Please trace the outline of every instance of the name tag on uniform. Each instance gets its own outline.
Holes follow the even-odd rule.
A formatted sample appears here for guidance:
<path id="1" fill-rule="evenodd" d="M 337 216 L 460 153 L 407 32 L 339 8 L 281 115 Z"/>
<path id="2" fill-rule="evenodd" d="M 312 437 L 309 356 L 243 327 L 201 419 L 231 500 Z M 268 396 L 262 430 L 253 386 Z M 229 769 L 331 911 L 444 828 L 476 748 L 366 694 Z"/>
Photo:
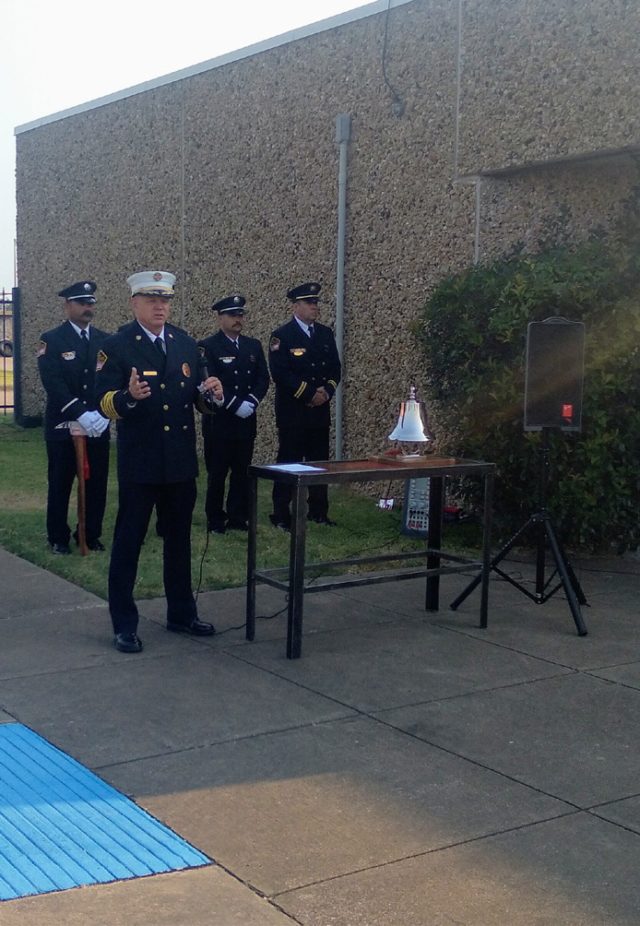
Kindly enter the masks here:
<path id="1" fill-rule="evenodd" d="M 235 361 L 236 357 L 220 357 L 217 359 L 223 363 L 227 364 L 231 363 Z"/>
<path id="2" fill-rule="evenodd" d="M 143 371 L 143 374 L 142 372 L 143 377 L 155 376 L 159 375 L 157 371 Z"/>
<path id="3" fill-rule="evenodd" d="M 306 352 L 307 348 L 291 348 L 290 353 L 294 355 L 292 356 L 298 357 L 303 356 Z"/>

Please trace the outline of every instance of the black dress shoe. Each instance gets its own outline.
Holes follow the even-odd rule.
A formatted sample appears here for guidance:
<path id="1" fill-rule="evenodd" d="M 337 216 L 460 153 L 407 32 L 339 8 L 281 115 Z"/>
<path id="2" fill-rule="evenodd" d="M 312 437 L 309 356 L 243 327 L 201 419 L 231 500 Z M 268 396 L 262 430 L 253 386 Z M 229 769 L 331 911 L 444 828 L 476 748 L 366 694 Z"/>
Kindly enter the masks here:
<path id="1" fill-rule="evenodd" d="M 229 530 L 236 530 L 246 532 L 249 530 L 248 524 L 245 522 L 234 522 L 228 521 L 226 527 Z"/>
<path id="2" fill-rule="evenodd" d="M 226 527 L 223 525 L 213 525 L 209 527 L 209 532 L 215 534 L 226 534 Z"/>
<path id="3" fill-rule="evenodd" d="M 166 625 L 169 631 L 197 636 L 207 636 L 212 635 L 216 632 L 213 624 L 196 619 L 189 625 L 170 622 Z"/>
<path id="4" fill-rule="evenodd" d="M 290 532 L 291 528 L 291 522 L 282 519 L 278 519 L 274 514 L 268 516 L 271 523 L 276 529 L 281 530 L 286 532 Z"/>
<path id="5" fill-rule="evenodd" d="M 55 543 L 51 545 L 53 554 L 58 555 L 71 555 L 71 550 L 69 544 L 61 543 Z"/>
<path id="6" fill-rule="evenodd" d="M 315 517 L 307 514 L 307 519 L 312 522 L 318 524 L 322 524 L 328 526 L 336 526 L 337 522 L 331 519 L 326 516 Z"/>
<path id="7" fill-rule="evenodd" d="M 93 552 L 105 552 L 106 548 L 98 538 L 94 540 L 87 543 L 88 549 Z"/>
<path id="8" fill-rule="evenodd" d="M 142 643 L 136 633 L 121 633 L 115 635 L 114 644 L 116 649 L 122 652 L 133 653 L 140 652 L 143 648 Z"/>

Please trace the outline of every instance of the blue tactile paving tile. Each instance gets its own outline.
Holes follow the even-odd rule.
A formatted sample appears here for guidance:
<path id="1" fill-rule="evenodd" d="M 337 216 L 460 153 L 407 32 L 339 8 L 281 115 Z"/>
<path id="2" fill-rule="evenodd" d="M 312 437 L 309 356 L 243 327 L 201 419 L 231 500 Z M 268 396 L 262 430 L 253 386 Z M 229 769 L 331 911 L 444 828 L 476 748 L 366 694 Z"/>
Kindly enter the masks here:
<path id="1" fill-rule="evenodd" d="M 211 860 L 77 762 L 22 725 L 12 723 L 0 725 L 0 901 L 96 883 L 102 883 L 205 865 Z"/>

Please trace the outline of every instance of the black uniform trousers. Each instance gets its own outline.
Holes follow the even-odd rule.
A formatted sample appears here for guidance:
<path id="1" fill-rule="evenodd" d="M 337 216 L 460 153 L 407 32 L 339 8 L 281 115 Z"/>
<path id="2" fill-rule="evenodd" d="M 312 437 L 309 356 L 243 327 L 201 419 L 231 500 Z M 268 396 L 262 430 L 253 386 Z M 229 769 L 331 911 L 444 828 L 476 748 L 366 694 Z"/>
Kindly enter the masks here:
<path id="1" fill-rule="evenodd" d="M 109 605 L 115 634 L 136 632 L 138 622 L 138 612 L 133 595 L 140 553 L 154 506 L 158 505 L 162 510 L 163 538 L 163 575 L 167 609 L 167 623 L 190 625 L 198 617 L 191 584 L 191 521 L 197 493 L 196 483 L 194 479 L 183 482 L 156 484 L 123 482 L 119 486 L 119 506 L 114 532 L 109 574 Z"/>
<path id="2" fill-rule="evenodd" d="M 48 464 L 47 537 L 50 544 L 68 544 L 71 536 L 71 530 L 68 523 L 68 511 L 73 482 L 77 473 L 76 455 L 73 440 L 46 441 Z M 94 438 L 86 438 L 86 453 L 89 466 L 90 476 L 85 482 L 85 535 L 88 543 L 100 539 L 106 502 L 110 441 Z M 77 527 L 74 535 L 77 539 Z"/>
<path id="3" fill-rule="evenodd" d="M 221 527 L 228 521 L 230 526 L 246 525 L 249 517 L 248 502 L 249 489 L 248 468 L 252 462 L 254 439 L 238 440 L 229 440 L 205 435 L 204 442 L 205 463 L 208 475 L 205 508 L 209 530 Z M 226 480 L 230 471 L 229 484 L 226 502 L 226 511 L 224 499 Z"/>
<path id="4" fill-rule="evenodd" d="M 329 428 L 279 428 L 279 445 L 277 459 L 277 464 L 309 461 L 325 461 L 329 459 Z M 293 490 L 291 486 L 284 483 L 274 482 L 272 495 L 274 520 L 288 524 L 290 520 L 290 506 Z M 328 487 L 325 485 L 309 486 L 308 493 L 308 513 L 311 518 L 325 518 L 328 512 Z"/>

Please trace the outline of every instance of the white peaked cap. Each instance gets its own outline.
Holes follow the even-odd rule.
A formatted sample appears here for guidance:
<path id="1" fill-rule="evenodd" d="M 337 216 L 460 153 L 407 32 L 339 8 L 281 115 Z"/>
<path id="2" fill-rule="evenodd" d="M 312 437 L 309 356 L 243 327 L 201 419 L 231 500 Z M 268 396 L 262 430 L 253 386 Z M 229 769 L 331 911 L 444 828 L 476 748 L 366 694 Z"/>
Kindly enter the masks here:
<path id="1" fill-rule="evenodd" d="M 149 270 L 135 273 L 128 277 L 127 282 L 130 288 L 132 296 L 139 294 L 148 295 L 159 295 L 172 297 L 174 294 L 174 285 L 177 278 L 172 274 L 165 271 L 157 271 Z"/>

